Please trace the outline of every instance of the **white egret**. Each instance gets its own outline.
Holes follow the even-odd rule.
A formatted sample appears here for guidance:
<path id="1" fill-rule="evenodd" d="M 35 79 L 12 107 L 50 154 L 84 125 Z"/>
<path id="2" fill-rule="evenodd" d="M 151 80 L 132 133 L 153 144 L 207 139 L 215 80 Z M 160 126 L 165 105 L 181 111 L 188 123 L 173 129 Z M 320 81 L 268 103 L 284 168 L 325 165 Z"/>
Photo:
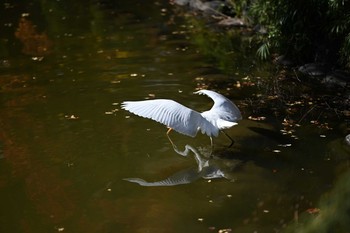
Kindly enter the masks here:
<path id="1" fill-rule="evenodd" d="M 217 137 L 220 130 L 226 129 L 235 126 L 238 121 L 242 119 L 240 111 L 235 104 L 221 94 L 208 90 L 199 90 L 194 94 L 203 94 L 209 96 L 214 102 L 214 104 L 210 110 L 200 113 L 174 101 L 169 99 L 158 99 L 139 101 L 126 101 L 122 103 L 122 108 L 136 115 L 146 118 L 154 120 L 165 125 L 169 128 L 167 135 L 171 143 L 175 146 L 168 135 L 172 129 L 182 134 L 195 137 L 199 130 L 210 137 L 211 145 L 213 145 L 212 138 L 213 136 Z M 223 131 L 226 136 L 230 138 L 231 142 L 230 146 L 232 146 L 233 142 L 232 138 Z"/>

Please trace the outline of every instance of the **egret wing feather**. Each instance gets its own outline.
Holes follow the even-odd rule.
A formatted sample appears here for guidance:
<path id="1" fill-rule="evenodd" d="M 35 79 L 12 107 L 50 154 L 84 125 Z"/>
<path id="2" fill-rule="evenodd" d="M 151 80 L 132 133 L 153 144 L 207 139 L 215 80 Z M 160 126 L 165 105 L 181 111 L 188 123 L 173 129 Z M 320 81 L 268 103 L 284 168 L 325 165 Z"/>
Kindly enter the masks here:
<path id="1" fill-rule="evenodd" d="M 212 111 L 219 115 L 220 119 L 231 122 L 236 122 L 242 119 L 241 113 L 237 106 L 234 103 L 224 96 L 220 94 L 213 91 L 207 90 L 200 90 L 194 93 L 197 94 L 201 94 L 206 95 L 211 98 L 214 102 L 214 104 L 211 110 Z"/>
<path id="2" fill-rule="evenodd" d="M 156 100 L 134 101 L 126 101 L 122 103 L 122 108 L 136 115 L 146 118 L 154 120 L 167 126 L 171 128 L 180 133 L 193 137 L 197 134 L 198 129 L 203 125 L 211 124 L 207 120 L 203 118 L 201 114 L 172 100 L 166 99 L 154 99 Z M 210 135 L 207 129 L 205 133 L 207 133 L 210 137 Z"/>

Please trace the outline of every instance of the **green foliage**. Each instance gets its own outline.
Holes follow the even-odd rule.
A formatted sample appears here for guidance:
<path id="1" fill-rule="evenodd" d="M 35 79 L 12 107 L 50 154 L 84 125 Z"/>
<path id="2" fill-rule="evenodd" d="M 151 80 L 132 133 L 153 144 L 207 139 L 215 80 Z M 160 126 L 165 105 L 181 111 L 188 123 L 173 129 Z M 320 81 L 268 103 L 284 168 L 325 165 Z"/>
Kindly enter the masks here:
<path id="1" fill-rule="evenodd" d="M 258 57 L 265 58 L 269 55 L 268 51 L 275 51 L 289 55 L 302 62 L 309 61 L 316 61 L 327 62 L 340 61 L 349 67 L 350 61 L 350 35 L 350 1 L 340 0 L 256 0 L 251 2 L 249 9 L 249 13 L 256 24 L 264 26 L 268 31 L 267 35 L 257 35 L 258 40 L 261 45 L 257 51 Z"/>
<path id="2" fill-rule="evenodd" d="M 257 52 L 258 57 L 262 59 L 263 60 L 267 59 L 267 58 L 270 54 L 269 48 L 269 44 L 267 43 L 262 44 L 258 49 Z"/>
<path id="3" fill-rule="evenodd" d="M 343 63 L 348 67 L 350 67 L 350 32 L 345 38 L 341 51 L 341 58 Z"/>
<path id="4" fill-rule="evenodd" d="M 245 14 L 245 10 L 248 6 L 250 1 L 248 0 L 238 0 L 240 1 L 234 0 L 229 0 L 227 1 L 229 5 L 231 5 L 238 17 L 243 17 L 247 16 Z"/>

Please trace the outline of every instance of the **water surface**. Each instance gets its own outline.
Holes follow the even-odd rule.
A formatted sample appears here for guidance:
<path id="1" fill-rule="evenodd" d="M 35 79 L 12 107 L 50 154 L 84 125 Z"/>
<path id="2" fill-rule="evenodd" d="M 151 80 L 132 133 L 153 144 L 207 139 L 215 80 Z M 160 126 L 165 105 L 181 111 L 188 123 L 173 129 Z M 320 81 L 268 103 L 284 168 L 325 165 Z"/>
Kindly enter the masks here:
<path id="1" fill-rule="evenodd" d="M 174 12 L 175 8 L 166 1 L 133 1 L 115 2 L 111 1 L 91 2 L 36 1 L 24 3 L 9 1 L 1 5 L 0 79 L 1 84 L 0 151 L 0 232 L 217 232 L 224 229 L 240 232 L 281 232 L 286 226 L 298 224 L 301 215 L 311 215 L 306 210 L 319 208 L 319 200 L 322 194 L 332 189 L 338 173 L 348 168 L 349 150 L 343 142 L 344 126 L 341 119 L 331 125 L 333 131 L 313 124 L 290 125 L 281 123 L 281 117 L 271 113 L 262 121 L 249 120 L 248 116 L 259 111 L 246 104 L 255 93 L 250 87 L 238 88 L 237 81 L 244 82 L 248 76 L 274 76 L 271 70 L 259 67 L 254 61 L 237 59 L 236 71 L 229 75 L 222 73 L 211 60 L 204 56 L 192 42 L 191 27 Z M 137 177 L 150 182 L 162 180 L 178 172 L 190 170 L 196 174 L 197 164 L 191 152 L 186 158 L 175 152 L 165 135 L 166 127 L 150 120 L 140 118 L 120 109 L 120 103 L 125 100 L 138 100 L 154 98 L 170 98 L 199 111 L 210 109 L 212 103 L 207 97 L 192 95 L 198 88 L 208 88 L 218 91 L 232 99 L 241 109 L 244 118 L 237 127 L 226 131 L 236 140 L 233 148 L 227 148 L 228 141 L 224 134 L 215 139 L 213 158 L 209 158 L 210 142 L 208 137 L 200 135 L 193 139 L 173 132 L 171 137 L 181 151 L 188 144 L 197 149 L 203 157 L 225 173 L 225 178 L 204 180 L 201 176 L 189 184 L 163 187 L 145 187 L 122 180 L 128 177 Z"/>

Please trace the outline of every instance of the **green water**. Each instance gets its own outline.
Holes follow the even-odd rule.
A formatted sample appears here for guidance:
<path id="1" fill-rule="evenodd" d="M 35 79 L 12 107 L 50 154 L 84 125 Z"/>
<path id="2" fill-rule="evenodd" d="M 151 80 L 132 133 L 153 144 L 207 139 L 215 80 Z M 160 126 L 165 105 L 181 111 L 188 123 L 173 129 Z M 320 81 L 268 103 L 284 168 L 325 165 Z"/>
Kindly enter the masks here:
<path id="1" fill-rule="evenodd" d="M 166 1 L 133 1 L 75 1 L 71 3 L 63 1 L 35 1 L 31 2 L 9 1 L 1 4 L 0 29 L 0 91 L 0 232 L 217 232 L 228 228 L 235 232 L 282 232 L 288 226 L 300 224 L 303 215 L 307 215 L 307 209 L 320 208 L 319 199 L 333 188 L 339 174 L 348 168 L 349 151 L 344 142 L 343 119 L 332 123 L 333 131 L 308 124 L 289 128 L 281 123 L 281 118 L 271 113 L 262 122 L 247 119 L 259 106 L 246 106 L 255 89 L 235 87 L 237 81 L 244 82 L 247 76 L 272 75 L 269 70 L 250 61 L 237 58 L 237 71 L 231 75 L 224 75 L 192 42 L 190 29 L 182 17 L 175 16 L 175 8 Z M 137 177 L 151 182 L 162 180 L 176 173 L 189 169 L 196 172 L 197 164 L 191 153 L 186 158 L 175 152 L 165 135 L 166 127 L 155 122 L 137 117 L 119 108 L 123 100 L 140 100 L 150 98 L 170 98 L 199 111 L 210 109 L 212 102 L 206 97 L 191 94 L 199 88 L 214 89 L 229 97 L 240 107 L 244 118 L 238 126 L 226 131 L 236 141 L 232 148 L 225 147 L 229 142 L 224 134 L 214 140 L 213 158 L 208 161 L 224 172 L 226 178 L 214 179 L 198 179 L 188 184 L 163 187 L 145 187 L 122 180 L 129 177 Z M 210 139 L 202 135 L 192 138 L 174 133 L 170 135 L 180 150 L 188 144 L 199 150 L 205 158 L 210 148 Z M 283 136 L 283 129 L 296 131 Z"/>

